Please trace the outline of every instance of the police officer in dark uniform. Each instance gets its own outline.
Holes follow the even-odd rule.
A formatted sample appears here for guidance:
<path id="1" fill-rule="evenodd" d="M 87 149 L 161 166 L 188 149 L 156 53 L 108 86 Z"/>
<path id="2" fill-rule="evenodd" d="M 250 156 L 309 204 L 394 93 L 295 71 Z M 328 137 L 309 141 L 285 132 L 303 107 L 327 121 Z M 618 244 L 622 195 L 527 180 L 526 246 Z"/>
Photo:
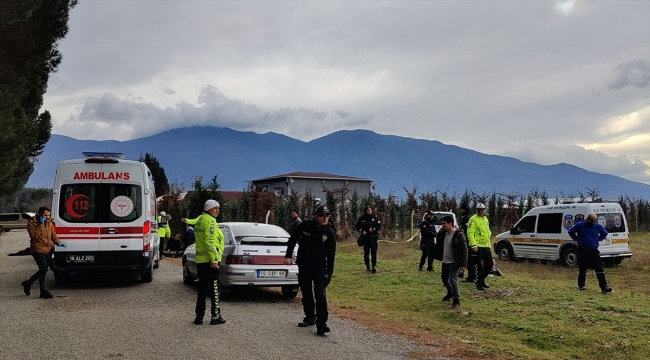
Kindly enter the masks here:
<path id="1" fill-rule="evenodd" d="M 469 244 L 468 239 L 467 241 L 468 249 L 467 270 L 468 274 L 466 279 L 462 282 L 475 282 L 477 269 L 476 268 L 476 263 L 477 255 L 469 248 Z M 472 215 L 469 207 L 467 203 L 463 203 L 461 206 L 461 217 L 460 226 L 464 234 L 467 240 L 467 234 L 469 220 Z"/>
<path id="2" fill-rule="evenodd" d="M 363 240 L 364 254 L 364 260 L 367 270 L 376 273 L 377 254 L 379 234 L 379 230 L 381 229 L 381 224 L 377 217 L 373 215 L 373 211 L 371 206 L 365 206 L 364 215 L 359 218 L 355 226 L 356 231 L 359 231 Z M 371 254 L 371 262 L 369 256 Z M 371 266 L 372 263 L 372 270 Z"/>
<path id="3" fill-rule="evenodd" d="M 297 325 L 301 327 L 308 327 L 316 324 L 318 336 L 330 332 L 330 328 L 327 326 L 328 314 L 325 288 L 327 287 L 332 277 L 336 247 L 336 237 L 334 229 L 329 225 L 330 211 L 326 206 L 321 206 L 316 209 L 313 219 L 303 221 L 291 235 L 288 244 L 284 261 L 285 265 L 291 265 L 293 251 L 297 243 L 299 245 L 296 262 L 299 270 L 298 279 L 300 289 L 302 293 L 302 302 L 305 318 Z"/>
<path id="4" fill-rule="evenodd" d="M 421 272 L 426 260 L 427 262 L 427 271 L 431 272 L 433 270 L 434 250 L 436 242 L 436 230 L 435 225 L 433 220 L 434 216 L 434 212 L 430 210 L 426 212 L 425 218 L 420 225 L 421 237 L 421 242 L 420 247 L 422 254 L 418 270 Z"/>

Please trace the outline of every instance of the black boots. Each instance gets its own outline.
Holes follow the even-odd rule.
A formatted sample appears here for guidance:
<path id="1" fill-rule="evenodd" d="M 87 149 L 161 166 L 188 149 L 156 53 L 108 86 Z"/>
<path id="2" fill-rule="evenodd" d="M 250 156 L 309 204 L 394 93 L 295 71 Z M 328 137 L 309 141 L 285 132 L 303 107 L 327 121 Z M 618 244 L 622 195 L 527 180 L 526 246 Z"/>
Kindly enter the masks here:
<path id="1" fill-rule="evenodd" d="M 41 290 L 40 296 L 38 297 L 45 299 L 49 299 L 53 298 L 53 295 L 46 290 Z"/>
<path id="2" fill-rule="evenodd" d="M 298 327 L 307 327 L 315 325 L 316 320 L 314 319 L 316 318 L 306 317 L 305 317 L 302 322 L 298 323 Z"/>
<path id="3" fill-rule="evenodd" d="M 317 327 L 317 335 L 323 336 L 325 333 L 329 333 L 330 331 L 330 329 L 326 324 L 324 325 Z"/>
<path id="4" fill-rule="evenodd" d="M 210 325 L 217 325 L 226 323 L 226 321 L 223 317 L 219 316 L 217 317 L 212 317 L 210 323 Z"/>
<path id="5" fill-rule="evenodd" d="M 31 285 L 28 280 L 20 283 L 23 288 L 24 292 L 28 297 L 31 293 Z"/>
<path id="6" fill-rule="evenodd" d="M 460 303 L 459 299 L 454 299 L 454 300 L 450 308 L 450 309 L 454 310 L 452 309 L 458 309 L 456 308 L 460 307 Z"/>

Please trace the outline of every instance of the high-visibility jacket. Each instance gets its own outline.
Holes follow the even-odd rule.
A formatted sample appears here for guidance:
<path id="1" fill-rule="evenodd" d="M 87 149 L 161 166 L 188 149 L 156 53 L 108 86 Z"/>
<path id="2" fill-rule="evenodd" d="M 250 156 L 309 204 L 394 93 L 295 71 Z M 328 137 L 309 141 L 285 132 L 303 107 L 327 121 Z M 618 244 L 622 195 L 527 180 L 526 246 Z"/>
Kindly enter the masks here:
<path id="1" fill-rule="evenodd" d="M 468 239 L 470 248 L 476 247 L 487 248 L 491 248 L 491 231 L 489 226 L 489 222 L 487 216 L 479 216 L 476 214 L 469 219 L 469 224 L 467 232 Z"/>
<path id="2" fill-rule="evenodd" d="M 170 238 L 171 236 L 171 231 L 168 223 L 166 220 L 167 220 L 166 218 L 164 223 L 162 221 L 162 216 L 159 215 L 157 219 L 158 223 L 158 225 L 157 232 L 160 238 Z"/>
<path id="3" fill-rule="evenodd" d="M 224 248 L 224 242 L 225 238 L 222 232 L 219 228 L 216 220 L 213 216 L 206 212 L 205 212 L 196 219 L 186 219 L 186 223 L 194 226 L 195 239 L 196 248 L 195 263 L 217 263 L 221 262 Z"/>

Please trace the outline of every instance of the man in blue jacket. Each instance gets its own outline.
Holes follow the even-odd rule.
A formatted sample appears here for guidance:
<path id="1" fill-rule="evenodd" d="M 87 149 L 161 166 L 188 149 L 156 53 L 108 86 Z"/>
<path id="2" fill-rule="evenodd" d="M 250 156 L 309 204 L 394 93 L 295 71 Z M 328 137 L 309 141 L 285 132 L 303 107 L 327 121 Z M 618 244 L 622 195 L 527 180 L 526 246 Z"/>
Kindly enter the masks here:
<path id="1" fill-rule="evenodd" d="M 605 294 L 612 292 L 612 288 L 608 287 L 604 272 L 599 250 L 598 251 L 599 241 L 607 238 L 608 232 L 602 225 L 598 223 L 596 214 L 588 214 L 586 221 L 574 224 L 568 231 L 572 239 L 578 242 L 579 267 L 578 284 L 579 290 L 585 290 L 585 285 L 587 268 L 590 267 L 595 271 L 602 293 Z"/>

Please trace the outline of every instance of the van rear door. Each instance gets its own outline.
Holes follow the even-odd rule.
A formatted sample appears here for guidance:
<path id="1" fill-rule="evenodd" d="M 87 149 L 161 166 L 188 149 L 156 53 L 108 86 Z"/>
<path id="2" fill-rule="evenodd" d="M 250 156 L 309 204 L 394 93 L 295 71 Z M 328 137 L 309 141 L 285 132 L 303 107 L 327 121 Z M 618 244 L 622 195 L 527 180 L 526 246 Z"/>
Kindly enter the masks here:
<path id="1" fill-rule="evenodd" d="M 629 243 L 629 235 L 625 220 L 625 216 L 621 213 L 615 212 L 611 212 L 607 213 L 598 213 L 597 215 L 599 223 L 604 226 L 608 233 L 607 239 L 600 241 L 599 246 L 599 250 L 603 258 L 611 257 L 626 256 L 631 254 Z"/>

